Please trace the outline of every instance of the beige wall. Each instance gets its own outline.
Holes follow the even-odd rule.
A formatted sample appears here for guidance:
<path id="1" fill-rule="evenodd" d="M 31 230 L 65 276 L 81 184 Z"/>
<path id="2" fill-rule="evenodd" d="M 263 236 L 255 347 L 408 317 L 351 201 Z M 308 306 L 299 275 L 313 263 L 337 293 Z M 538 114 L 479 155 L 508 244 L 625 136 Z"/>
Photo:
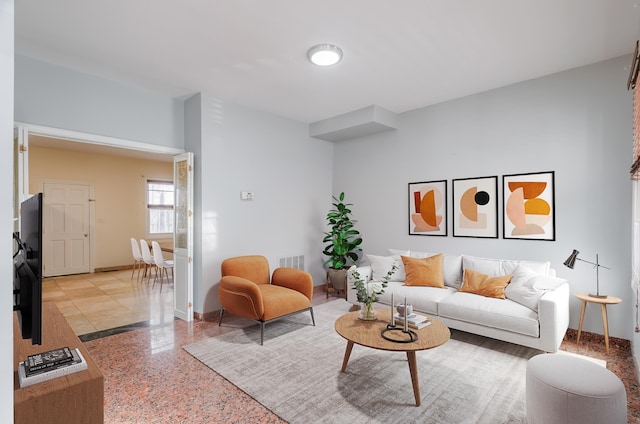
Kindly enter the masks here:
<path id="1" fill-rule="evenodd" d="M 133 263 L 131 252 L 130 237 L 145 238 L 146 220 L 145 183 L 146 179 L 162 179 L 171 180 L 173 176 L 173 163 L 136 159 L 119 156 L 101 155 L 65 150 L 31 146 L 29 150 L 29 189 L 31 194 L 43 191 L 43 180 L 56 180 L 81 182 L 93 185 L 95 202 L 93 267 L 97 269 L 129 265 Z"/>

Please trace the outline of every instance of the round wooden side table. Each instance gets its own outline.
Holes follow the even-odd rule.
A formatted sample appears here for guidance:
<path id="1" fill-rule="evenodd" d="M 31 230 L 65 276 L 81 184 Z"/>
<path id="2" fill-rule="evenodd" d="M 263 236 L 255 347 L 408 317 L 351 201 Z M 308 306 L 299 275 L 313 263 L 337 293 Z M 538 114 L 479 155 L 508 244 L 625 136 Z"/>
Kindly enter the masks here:
<path id="1" fill-rule="evenodd" d="M 609 344 L 608 323 L 606 305 L 611 304 L 617 304 L 621 302 L 620 298 L 612 296 L 598 297 L 591 296 L 587 293 L 576 293 L 575 296 L 582 301 L 582 304 L 577 337 L 577 343 L 579 344 L 582 327 L 587 303 L 589 302 L 597 304 L 600 304 L 603 323 L 605 341 L 606 353 L 609 354 Z"/>

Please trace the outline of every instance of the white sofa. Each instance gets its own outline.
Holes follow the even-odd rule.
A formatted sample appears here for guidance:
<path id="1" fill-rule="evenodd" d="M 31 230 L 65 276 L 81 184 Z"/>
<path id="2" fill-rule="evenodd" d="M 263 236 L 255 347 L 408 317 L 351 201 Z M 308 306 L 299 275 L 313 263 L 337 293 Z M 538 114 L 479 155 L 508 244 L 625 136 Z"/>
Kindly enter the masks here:
<path id="1" fill-rule="evenodd" d="M 406 286 L 404 266 L 401 256 L 424 258 L 436 255 L 431 253 L 389 249 L 389 256 L 366 255 L 370 264 L 356 268 L 361 278 L 367 283 L 383 279 L 394 262 L 398 266 L 383 294 L 378 295 L 378 304 L 390 305 L 392 292 L 397 305 L 406 297 L 408 304 L 412 304 L 415 311 L 436 317 L 451 328 L 538 349 L 547 352 L 557 352 L 569 325 L 569 286 L 567 280 L 557 278 L 549 262 L 540 262 L 482 258 L 462 255 L 444 255 L 442 261 L 444 288 L 415 286 Z M 505 290 L 506 300 L 459 291 L 464 279 L 464 273 L 467 268 L 493 277 L 513 275 Z M 348 275 L 347 302 L 358 304 L 352 273 Z"/>

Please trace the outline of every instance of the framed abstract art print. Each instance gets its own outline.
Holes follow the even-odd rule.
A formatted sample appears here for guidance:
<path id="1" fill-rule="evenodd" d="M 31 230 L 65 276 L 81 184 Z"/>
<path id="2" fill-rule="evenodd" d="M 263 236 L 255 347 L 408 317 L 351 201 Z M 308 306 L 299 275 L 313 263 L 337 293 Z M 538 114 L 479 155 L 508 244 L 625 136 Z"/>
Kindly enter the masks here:
<path id="1" fill-rule="evenodd" d="M 409 208 L 408 218 L 409 224 L 409 235 L 422 235 L 447 236 L 447 207 L 446 203 L 447 195 L 447 180 L 440 181 L 416 182 L 408 184 Z"/>
<path id="2" fill-rule="evenodd" d="M 555 240 L 555 226 L 554 171 L 509 175 L 503 175 L 503 206 L 504 210 L 503 229 L 503 238 L 510 239 L 544 240 L 551 241 Z"/>
<path id="3" fill-rule="evenodd" d="M 498 238 L 498 179 L 496 175 L 487 177 L 456 179 L 452 180 L 453 237 L 467 237 Z"/>

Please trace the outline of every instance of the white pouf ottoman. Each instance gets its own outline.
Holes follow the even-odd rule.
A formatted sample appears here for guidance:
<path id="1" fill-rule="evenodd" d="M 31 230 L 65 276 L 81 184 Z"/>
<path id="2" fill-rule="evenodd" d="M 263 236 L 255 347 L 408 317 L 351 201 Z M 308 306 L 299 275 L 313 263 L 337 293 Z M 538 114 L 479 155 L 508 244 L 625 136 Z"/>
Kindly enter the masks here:
<path id="1" fill-rule="evenodd" d="M 573 423 L 579 424 L 594 423 L 627 423 L 627 404 L 625 388 L 621 380 L 606 368 L 587 360 L 563 354 L 542 354 L 532 358 L 528 361 L 526 373 L 526 399 L 527 419 L 530 424 Z"/>

